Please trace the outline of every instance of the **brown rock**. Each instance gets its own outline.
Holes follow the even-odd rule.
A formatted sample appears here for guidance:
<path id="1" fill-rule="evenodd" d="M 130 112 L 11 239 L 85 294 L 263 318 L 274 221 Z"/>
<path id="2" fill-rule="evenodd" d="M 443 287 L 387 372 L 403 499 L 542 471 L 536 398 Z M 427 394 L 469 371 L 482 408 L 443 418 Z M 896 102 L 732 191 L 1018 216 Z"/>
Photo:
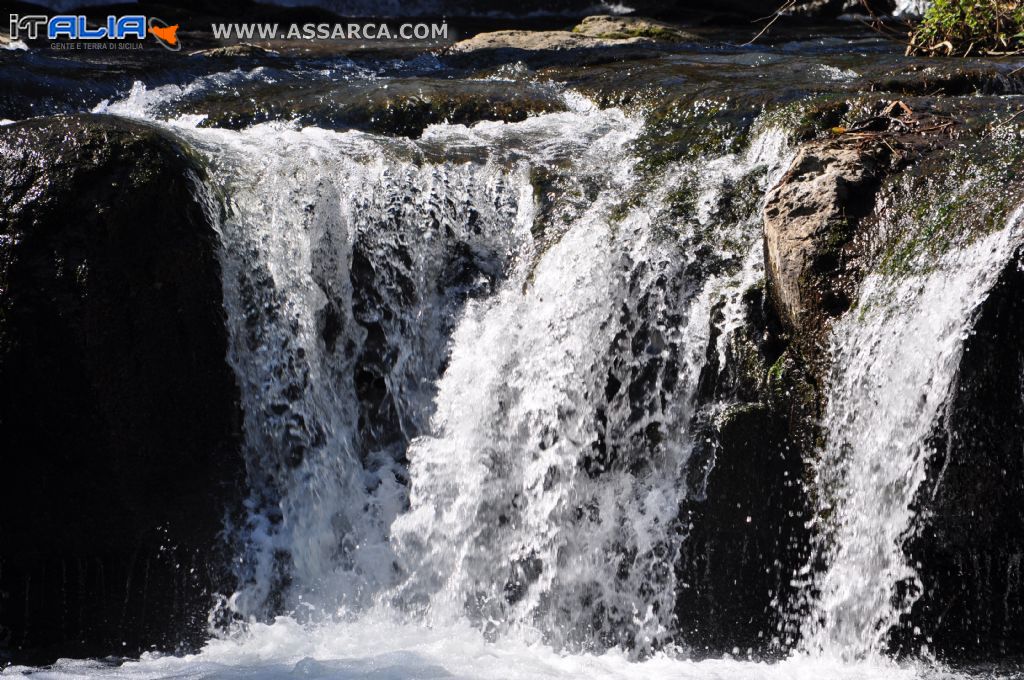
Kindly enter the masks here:
<path id="1" fill-rule="evenodd" d="M 811 141 L 801 148 L 786 175 L 769 193 L 764 211 L 764 238 L 768 289 L 780 318 L 790 331 L 801 332 L 818 325 L 815 321 L 842 313 L 849 307 L 849 291 L 835 275 L 844 269 L 844 262 L 850 255 L 847 249 L 855 230 L 857 220 L 869 214 L 873 208 L 875 194 L 893 159 L 893 150 L 879 138 L 866 139 L 855 134 L 834 139 Z"/>
<path id="2" fill-rule="evenodd" d="M 575 64 L 595 63 L 628 58 L 639 58 L 656 53 L 654 40 L 642 37 L 619 39 L 600 38 L 569 31 L 543 31 L 505 30 L 479 34 L 450 46 L 446 54 L 452 61 L 480 66 L 488 64 L 514 61 L 547 62 L 559 62 L 570 61 Z"/>
<path id="3" fill-rule="evenodd" d="M 672 24 L 639 17 L 624 16 L 597 15 L 587 17 L 579 24 L 573 28 L 573 33 L 584 35 L 596 38 L 618 40 L 641 37 L 664 42 L 700 42 L 701 38 L 686 32 Z"/>

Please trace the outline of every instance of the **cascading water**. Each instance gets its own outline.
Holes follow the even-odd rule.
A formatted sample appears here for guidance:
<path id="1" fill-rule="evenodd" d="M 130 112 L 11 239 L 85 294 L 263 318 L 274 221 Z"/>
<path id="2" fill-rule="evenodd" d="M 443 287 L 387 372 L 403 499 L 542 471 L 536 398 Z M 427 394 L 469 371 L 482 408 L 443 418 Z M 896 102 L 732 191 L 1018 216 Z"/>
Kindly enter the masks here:
<path id="1" fill-rule="evenodd" d="M 198 128 L 196 115 L 168 121 L 158 114 L 168 100 L 267 74 L 259 70 L 204 76 L 191 87 L 133 88 L 129 98 L 96 111 L 138 117 L 171 129 L 202 157 L 224 246 L 221 256 L 233 365 L 242 390 L 250 495 L 239 535 L 238 589 L 216 612 L 236 619 L 195 657 L 142 659 L 138 677 L 421 676 L 516 677 L 862 677 L 859 660 L 889 677 L 914 674 L 879 658 L 887 632 L 912 600 L 894 601 L 895 587 L 916 577 L 900 548 L 915 519 L 912 504 L 924 475 L 927 434 L 942 412 L 975 310 L 1019 241 L 1017 224 L 945 254 L 930 271 L 908 276 L 869 275 L 859 305 L 833 329 L 834 366 L 825 421 L 828 443 L 817 464 L 819 552 L 828 569 L 809 578 L 810 616 L 801 623 L 804 653 L 772 666 L 731 660 L 686 662 L 688 640 L 676 624 L 679 555 L 688 535 L 680 505 L 703 492 L 686 473 L 695 444 L 698 384 L 715 358 L 723 370 L 731 334 L 745 322 L 744 295 L 763 281 L 760 206 L 791 156 L 786 131 L 756 123 L 744 152 L 670 163 L 654 178 L 639 175 L 633 145 L 642 123 L 616 109 L 600 110 L 578 95 L 566 95 L 566 110 L 510 124 L 432 125 L 416 140 L 272 123 L 237 131 Z M 699 404 L 717 414 L 728 404 Z"/>
<path id="2" fill-rule="evenodd" d="M 317 142 L 312 131 L 281 156 L 279 136 L 257 142 L 232 176 L 244 178 L 247 188 L 233 194 L 231 214 L 224 229 L 229 253 L 249 253 L 229 268 L 229 297 L 244 311 L 235 330 L 236 364 L 248 384 L 254 422 L 277 424 L 254 429 L 284 438 L 251 442 L 258 474 L 265 473 L 283 512 L 278 535 L 255 563 L 265 565 L 271 551 L 284 549 L 289 557 L 290 594 L 324 613 L 367 604 L 366 595 L 380 593 L 396 573 L 387 528 L 404 505 L 404 443 L 424 428 L 435 383 L 446 360 L 447 337 L 464 301 L 490 292 L 515 257 L 522 272 L 530 265 L 533 194 L 525 164 L 509 158 L 483 163 L 428 163 L 418 166 L 405 159 L 374 157 L 389 152 L 383 142 L 358 135 L 329 135 Z M 608 139 L 593 150 L 597 152 L 628 138 L 608 123 L 625 124 L 596 114 L 566 114 L 567 119 L 539 124 L 583 124 L 577 144 Z M 267 171 L 271 187 L 251 180 L 251 161 L 269 155 L 275 159 Z M 261 598 L 272 588 L 264 565 L 252 582 Z M 456 131 L 444 142 L 458 143 L 458 136 L 487 138 L 488 130 Z M 256 324 L 249 309 L 273 309 Z M 555 155 L 575 152 L 575 143 L 567 139 Z M 526 124 L 521 131 L 527 140 L 539 131 Z M 289 178 L 289 188 L 272 186 L 282 175 Z M 291 456 L 297 465 L 292 471 L 284 463 Z M 261 196 L 280 203 L 267 205 Z"/>
<path id="3" fill-rule="evenodd" d="M 691 447 L 692 401 L 709 342 L 711 305 L 746 281 L 742 273 L 729 277 L 706 276 L 699 251 L 680 246 L 696 242 L 697 223 L 681 225 L 677 234 L 661 233 L 666 187 L 657 191 L 648 204 L 615 222 L 608 210 L 628 187 L 631 158 L 623 160 L 608 192 L 585 209 L 536 264 L 524 261 L 499 295 L 468 308 L 455 335 L 451 363 L 439 386 L 438 407 L 432 431 L 411 446 L 412 509 L 396 521 L 393 531 L 411 578 L 400 590 L 403 600 L 425 597 L 434 615 L 462 616 L 467 609 L 490 628 L 525 624 L 559 647 L 604 648 L 617 645 L 642 653 L 671 639 L 675 582 L 673 567 L 685 528 L 678 526 L 678 508 L 686 487 L 682 477 Z M 759 140 L 739 166 L 729 157 L 733 177 L 769 165 L 777 174 L 783 153 L 780 133 L 772 130 Z M 720 192 L 724 177 L 708 166 L 703 194 L 709 202 Z M 754 225 L 740 224 L 734 229 L 740 252 L 753 246 Z"/>
<path id="4" fill-rule="evenodd" d="M 197 145 L 216 149 L 214 165 L 229 201 L 224 225 L 226 290 L 233 331 L 233 360 L 246 396 L 253 497 L 248 582 L 232 603 L 241 614 L 254 614 L 274 592 L 287 592 L 286 611 L 324 615 L 366 607 L 374 596 L 437 621 L 469 619 L 492 635 L 511 627 L 560 647 L 651 649 L 671 639 L 675 554 L 682 532 L 676 521 L 689 442 L 690 404 L 708 344 L 710 305 L 733 288 L 749 284 L 751 272 L 706 277 L 696 257 L 678 245 L 696 239 L 694 224 L 672 238 L 658 232 L 664 194 L 615 222 L 609 213 L 631 182 L 632 159 L 623 151 L 636 126 L 623 115 L 579 105 L 580 112 L 547 116 L 514 126 L 432 129 L 418 146 L 359 135 L 255 128 L 245 133 L 202 133 Z M 538 243 L 530 235 L 536 219 L 528 167 L 573 158 L 573 179 L 605 195 L 592 203 L 569 198 L 561 231 Z M 767 165 L 780 172 L 782 133 L 769 132 L 738 168 L 730 157 L 709 168 L 701 200 L 712 203 L 725 180 Z M 496 156 L 483 163 L 411 163 L 443 141 L 446 148 L 481 145 Z M 736 226 L 737 261 L 756 270 L 756 224 Z M 442 371 L 432 423 L 427 423 L 434 383 Z M 411 482 L 411 510 L 403 515 L 406 479 Z M 607 175 L 607 157 L 619 157 L 618 171 Z M 368 370 L 379 391 L 359 383 Z"/>
<path id="5" fill-rule="evenodd" d="M 929 435 L 941 417 L 957 375 L 964 346 L 979 307 L 1020 244 L 1022 209 L 1016 210 L 1003 228 L 970 244 L 950 250 L 926 270 L 903 275 L 877 273 L 869 276 L 863 285 L 858 306 L 838 323 L 833 332 L 832 374 L 824 425 L 828 443 L 815 466 L 816 489 L 819 496 L 818 529 L 827 569 L 812 581 L 816 600 L 810 617 L 803 623 L 803 649 L 849 660 L 884 655 L 888 633 L 921 592 L 915 569 L 905 558 L 902 546 L 915 527 L 914 503 L 926 475 Z"/>
<path id="6" fill-rule="evenodd" d="M 433 384 L 445 359 L 445 338 L 461 300 L 488 290 L 522 235 L 516 223 L 525 185 L 522 173 L 503 174 L 492 167 L 422 165 L 392 155 L 393 150 L 360 135 L 256 130 L 221 144 L 230 151 L 219 159 L 230 201 L 223 228 L 227 304 L 232 322 L 232 360 L 241 378 L 245 397 L 251 476 L 261 500 L 254 499 L 254 522 L 261 525 L 279 510 L 264 546 L 253 544 L 256 571 L 236 607 L 247 615 L 274 590 L 284 586 L 271 578 L 274 551 L 286 551 L 291 611 L 300 600 L 322 612 L 364 604 L 392 575 L 386 528 L 405 504 L 403 441 L 424 426 Z"/>
<path id="7" fill-rule="evenodd" d="M 686 529 L 677 523 L 692 438 L 693 401 L 712 333 L 711 308 L 723 303 L 719 351 L 740 321 L 742 293 L 762 276 L 757 202 L 736 222 L 722 223 L 718 204 L 731 187 L 750 175 L 759 197 L 782 172 L 788 151 L 783 131 L 769 127 L 745 151 L 667 171 L 641 204 L 622 211 L 622 198 L 638 188 L 628 147 L 638 129 L 637 121 L 570 96 L 571 113 L 540 116 L 515 125 L 433 126 L 419 142 L 265 125 L 237 132 L 178 128 L 209 157 L 216 192 L 225 198 L 223 225 L 225 293 L 232 333 L 231 359 L 243 387 L 252 496 L 241 587 L 230 607 L 245 618 L 281 609 L 302 620 L 349 616 L 371 607 L 449 627 L 468 621 L 491 638 L 510 635 L 568 649 L 625 648 L 640 656 L 674 643 L 675 560 Z M 542 217 L 533 198 L 540 172 L 571 182 Z M 127 101 L 104 109 L 148 117 L 161 97 L 137 87 Z M 668 207 L 678 184 L 694 184 L 695 214 L 681 222 Z M 715 253 L 703 247 L 707 232 L 719 239 Z M 478 160 L 444 161 L 456 149 Z"/>

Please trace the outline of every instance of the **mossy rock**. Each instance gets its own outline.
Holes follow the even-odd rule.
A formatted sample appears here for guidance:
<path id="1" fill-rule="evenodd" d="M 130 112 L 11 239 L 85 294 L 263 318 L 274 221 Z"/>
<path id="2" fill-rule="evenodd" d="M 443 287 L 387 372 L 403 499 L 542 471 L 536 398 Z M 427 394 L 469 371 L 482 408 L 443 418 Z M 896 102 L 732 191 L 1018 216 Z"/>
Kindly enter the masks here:
<path id="1" fill-rule="evenodd" d="M 575 33 L 596 38 L 615 40 L 634 38 L 646 38 L 663 42 L 702 42 L 701 38 L 672 24 L 639 17 L 625 16 L 595 15 L 587 17 L 571 30 Z"/>

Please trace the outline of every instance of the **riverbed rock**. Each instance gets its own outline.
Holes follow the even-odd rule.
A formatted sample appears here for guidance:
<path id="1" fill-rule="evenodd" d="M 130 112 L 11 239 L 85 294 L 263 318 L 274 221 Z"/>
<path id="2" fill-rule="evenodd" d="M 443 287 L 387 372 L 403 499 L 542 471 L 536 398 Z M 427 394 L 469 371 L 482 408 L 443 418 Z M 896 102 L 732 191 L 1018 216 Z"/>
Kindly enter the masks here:
<path id="1" fill-rule="evenodd" d="M 892 635 L 894 647 L 905 653 L 917 653 L 924 645 L 946 659 L 981 659 L 1024 654 L 1024 517 L 1019 509 L 1024 505 L 1024 394 L 1024 354 L 1021 350 L 1024 334 L 1024 250 L 1007 265 L 985 302 L 966 344 L 946 416 L 934 428 L 928 480 L 918 494 L 919 526 L 905 547 L 909 563 L 914 564 L 921 582 L 921 596 Z"/>
<path id="2" fill-rule="evenodd" d="M 701 38 L 672 24 L 640 17 L 628 16 L 595 15 L 586 18 L 572 29 L 573 33 L 601 39 L 619 40 L 633 38 L 647 38 L 658 41 L 671 42 L 702 42 Z"/>
<path id="3" fill-rule="evenodd" d="M 521 61 L 532 65 L 557 63 L 590 64 L 649 56 L 657 53 L 655 41 L 647 37 L 611 38 L 601 38 L 570 31 L 504 30 L 482 33 L 456 43 L 445 52 L 446 59 L 454 65 L 480 67 L 496 64 Z"/>
<path id="4" fill-rule="evenodd" d="M 248 43 L 240 43 L 209 48 L 191 52 L 189 56 L 196 56 L 210 58 L 227 58 L 250 57 L 273 56 L 277 54 L 275 51 Z"/>
<path id="5" fill-rule="evenodd" d="M 45 661 L 60 656 L 82 657 L 133 654 L 152 649 L 173 651 L 201 641 L 215 591 L 229 587 L 220 537 L 227 505 L 240 497 L 244 469 L 239 451 L 240 416 L 235 378 L 226 361 L 227 343 L 217 251 L 218 238 L 199 185 L 201 170 L 181 143 L 152 127 L 104 116 L 38 118 L 0 128 L 0 472 L 5 484 L 0 499 L 0 653 L 16 660 Z"/>
<path id="6" fill-rule="evenodd" d="M 828 361 L 826 334 L 833 319 L 847 312 L 863 277 L 871 272 L 885 277 L 924 276 L 946 251 L 1003 227 L 1024 196 L 1020 175 L 1021 152 L 1018 144 L 1002 142 L 978 113 L 956 122 L 932 113 L 914 113 L 920 103 L 892 102 L 883 111 L 857 121 L 855 133 L 842 129 L 827 137 L 802 144 L 789 171 L 769 195 L 764 214 L 766 271 L 773 308 L 783 324 L 788 353 L 808 370 L 812 407 L 807 414 L 822 413 L 829 394 L 823 370 Z M 932 427 L 926 479 L 913 502 L 917 517 L 902 547 L 919 580 L 897 583 L 897 593 L 915 592 L 916 602 L 889 633 L 888 644 L 894 653 L 916 655 L 923 652 L 958 662 L 1021 654 L 1024 631 L 1024 524 L 1017 509 L 1024 503 L 1024 472 L 1019 451 L 1024 447 L 1021 337 L 1024 333 L 1024 256 L 1019 250 L 975 312 L 958 361 L 952 394 Z M 1012 114 L 985 112 L 991 118 L 1006 126 Z M 805 480 L 810 494 L 828 493 L 809 479 Z M 818 447 L 804 445 L 804 458 L 813 461 Z M 955 127 L 957 144 L 946 144 Z"/>

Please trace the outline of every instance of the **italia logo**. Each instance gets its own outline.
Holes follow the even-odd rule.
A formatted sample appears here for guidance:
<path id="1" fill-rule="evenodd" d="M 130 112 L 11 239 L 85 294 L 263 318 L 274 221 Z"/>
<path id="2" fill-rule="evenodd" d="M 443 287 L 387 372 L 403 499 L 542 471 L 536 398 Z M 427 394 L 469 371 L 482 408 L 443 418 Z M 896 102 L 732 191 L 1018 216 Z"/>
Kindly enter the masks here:
<path id="1" fill-rule="evenodd" d="M 86 15 L 60 15 L 49 17 L 42 15 L 26 15 L 10 14 L 9 35 L 12 40 L 21 38 L 36 39 L 43 35 L 50 40 L 65 38 L 72 40 L 127 40 L 131 39 L 144 40 L 149 34 L 164 48 L 173 51 L 181 51 L 181 44 L 177 36 L 178 24 L 171 24 L 159 18 L 140 15 L 108 16 L 105 24 L 90 27 Z"/>

